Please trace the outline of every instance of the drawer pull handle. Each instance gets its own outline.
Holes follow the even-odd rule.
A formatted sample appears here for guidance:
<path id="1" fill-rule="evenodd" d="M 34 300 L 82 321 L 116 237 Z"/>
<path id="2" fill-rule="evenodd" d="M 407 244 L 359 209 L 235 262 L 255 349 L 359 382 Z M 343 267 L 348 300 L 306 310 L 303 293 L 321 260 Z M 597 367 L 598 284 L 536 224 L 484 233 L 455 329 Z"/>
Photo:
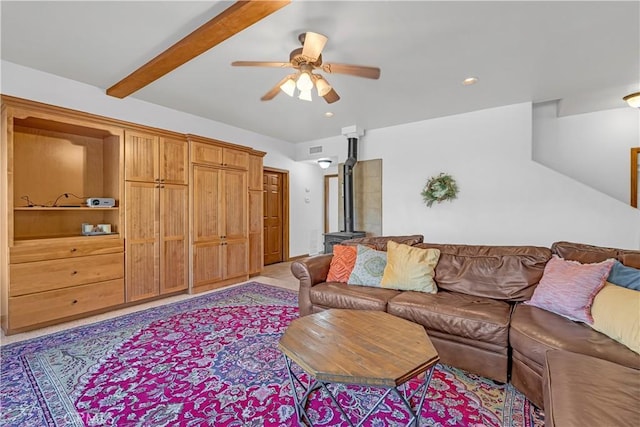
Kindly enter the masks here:
<path id="1" fill-rule="evenodd" d="M 75 248 L 71 248 L 70 252 L 71 250 L 71 252 L 75 252 L 78 250 Z"/>
<path id="2" fill-rule="evenodd" d="M 74 304 L 78 303 L 78 300 L 74 300 L 73 299 L 72 304 Z"/>
<path id="3" fill-rule="evenodd" d="M 71 272 L 71 275 L 76 275 L 78 272 L 74 270 L 74 271 Z"/>

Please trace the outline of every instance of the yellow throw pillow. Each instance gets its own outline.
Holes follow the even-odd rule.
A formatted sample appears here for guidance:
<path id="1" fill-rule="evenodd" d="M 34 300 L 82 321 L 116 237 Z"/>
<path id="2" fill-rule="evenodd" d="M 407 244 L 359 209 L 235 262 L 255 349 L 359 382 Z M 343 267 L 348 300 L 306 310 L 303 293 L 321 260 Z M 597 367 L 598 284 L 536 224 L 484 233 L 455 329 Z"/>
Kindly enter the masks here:
<path id="1" fill-rule="evenodd" d="M 384 288 L 403 290 L 410 290 L 431 293 L 437 293 L 437 287 L 434 280 L 435 268 L 439 259 L 440 253 L 439 249 L 428 249 L 418 248 L 407 245 L 389 241 L 387 245 L 387 262 L 380 285 Z"/>
<path id="2" fill-rule="evenodd" d="M 605 286 L 599 291 L 594 300 L 591 310 L 594 321 L 592 328 L 625 345 L 635 352 L 640 354 L 640 291 L 629 289 L 606 282 Z"/>

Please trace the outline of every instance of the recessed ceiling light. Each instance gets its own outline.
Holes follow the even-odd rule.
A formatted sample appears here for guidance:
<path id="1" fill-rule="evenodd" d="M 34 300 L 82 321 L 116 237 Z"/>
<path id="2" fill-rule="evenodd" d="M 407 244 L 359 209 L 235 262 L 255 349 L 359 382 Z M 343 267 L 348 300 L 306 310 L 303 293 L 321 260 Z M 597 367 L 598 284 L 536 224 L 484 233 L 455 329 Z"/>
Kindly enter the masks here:
<path id="1" fill-rule="evenodd" d="M 329 111 L 324 113 L 324 117 L 329 118 L 333 117 L 334 115 L 334 113 Z"/>
<path id="2" fill-rule="evenodd" d="M 464 79 L 462 83 L 464 86 L 472 85 L 478 82 L 478 78 L 476 77 L 469 77 L 465 79 Z"/>

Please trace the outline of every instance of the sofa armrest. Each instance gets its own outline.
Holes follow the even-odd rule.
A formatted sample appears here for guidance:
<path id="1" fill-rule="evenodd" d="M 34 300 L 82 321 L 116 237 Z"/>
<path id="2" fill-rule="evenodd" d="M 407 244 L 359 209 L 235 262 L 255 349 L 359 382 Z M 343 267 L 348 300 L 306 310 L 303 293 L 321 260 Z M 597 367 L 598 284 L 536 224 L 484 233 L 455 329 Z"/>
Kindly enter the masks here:
<path id="1" fill-rule="evenodd" d="M 300 316 L 304 316 L 312 313 L 310 297 L 309 293 L 311 288 L 316 284 L 325 282 L 329 271 L 330 264 L 333 254 L 324 254 L 305 258 L 293 262 L 291 266 L 291 270 L 293 274 L 299 281 L 299 306 Z"/>

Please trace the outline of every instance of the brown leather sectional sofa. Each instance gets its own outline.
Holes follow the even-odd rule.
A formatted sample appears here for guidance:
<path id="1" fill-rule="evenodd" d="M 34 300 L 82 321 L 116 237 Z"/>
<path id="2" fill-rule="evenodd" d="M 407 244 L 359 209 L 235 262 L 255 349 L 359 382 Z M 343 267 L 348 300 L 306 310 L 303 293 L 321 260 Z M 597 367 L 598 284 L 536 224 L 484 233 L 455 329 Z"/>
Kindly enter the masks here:
<path id="1" fill-rule="evenodd" d="M 434 277 L 439 291 L 435 294 L 349 285 L 337 282 L 326 282 L 332 254 L 312 256 L 292 263 L 292 272 L 300 280 L 299 303 L 301 316 L 331 308 L 381 310 L 415 322 L 424 326 L 440 355 L 441 362 L 502 382 L 509 381 L 539 407 L 544 407 L 543 383 L 546 352 L 550 350 L 583 354 L 600 361 L 606 361 L 637 373 L 637 381 L 640 386 L 640 355 L 588 326 L 535 307 L 521 304 L 531 297 L 552 254 L 583 262 L 598 262 L 608 258 L 616 258 L 626 265 L 640 269 L 640 251 L 621 250 L 567 242 L 556 242 L 549 248 L 534 246 L 492 246 L 424 243 L 421 235 L 361 238 L 347 241 L 342 244 L 366 244 L 380 250 L 386 250 L 386 242 L 390 240 L 424 248 L 438 248 L 441 252 Z M 602 408 L 602 401 L 585 399 L 576 389 L 579 406 L 593 404 Z M 639 407 L 637 391 L 627 395 L 632 401 L 617 403 Z M 607 376 L 611 368 L 607 363 L 602 373 L 595 376 L 594 381 L 601 375 Z M 636 413 L 640 418 L 640 409 Z"/>

